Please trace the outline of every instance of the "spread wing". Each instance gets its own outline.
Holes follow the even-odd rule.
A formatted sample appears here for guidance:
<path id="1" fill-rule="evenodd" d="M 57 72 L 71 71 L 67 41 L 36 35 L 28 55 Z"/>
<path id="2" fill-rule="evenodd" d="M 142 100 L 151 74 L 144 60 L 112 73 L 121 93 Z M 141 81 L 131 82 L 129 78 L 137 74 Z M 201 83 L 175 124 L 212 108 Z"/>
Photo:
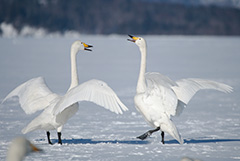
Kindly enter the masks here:
<path id="1" fill-rule="evenodd" d="M 177 107 L 175 108 L 170 108 L 169 106 L 168 110 L 172 115 L 180 115 L 183 110 L 191 99 L 199 90 L 206 89 L 210 89 L 217 90 L 223 92 L 228 93 L 232 92 L 233 88 L 231 86 L 221 83 L 214 81 L 209 80 L 192 78 L 184 79 L 179 80 L 175 82 L 170 79 L 167 77 L 158 73 L 147 73 L 145 74 L 148 87 L 154 88 L 154 86 L 164 87 L 168 89 L 171 88 L 174 92 L 176 95 L 178 100 Z M 165 103 L 171 105 L 172 101 L 174 101 L 174 97 L 171 91 L 170 90 L 166 90 L 165 94 L 163 95 L 166 95 L 164 101 L 169 101 Z M 174 110 L 175 111 L 177 112 L 174 114 Z"/>
<path id="2" fill-rule="evenodd" d="M 54 114 L 56 115 L 60 113 L 69 106 L 77 102 L 82 101 L 89 101 L 101 106 L 109 110 L 118 114 L 122 114 L 122 110 L 125 111 L 129 109 L 120 101 L 120 100 L 116 94 L 105 82 L 98 80 L 93 79 L 93 80 L 88 81 L 81 84 L 67 92 L 67 93 L 55 107 L 54 110 Z"/>
<path id="3" fill-rule="evenodd" d="M 58 97 L 60 97 L 56 94 L 51 92 L 47 86 L 43 78 L 41 77 L 36 77 L 38 78 L 34 78 L 22 84 L 17 87 L 11 92 L 6 96 L 2 103 L 6 101 L 6 100 L 15 96 L 16 96 L 19 98 L 19 102 L 22 108 L 25 112 L 27 114 L 31 114 L 39 110 L 41 110 L 47 107 L 51 102 L 52 101 Z"/>
<path id="4" fill-rule="evenodd" d="M 188 78 L 190 79 L 183 79 L 176 81 L 177 85 L 177 86 L 172 87 L 172 88 L 176 94 L 179 100 L 180 100 L 187 105 L 190 100 L 195 94 L 197 92 L 200 90 L 205 89 L 210 89 L 217 90 L 223 92 L 228 93 L 232 92 L 233 88 L 225 84 L 214 81 L 202 79 Z"/>
<path id="5" fill-rule="evenodd" d="M 177 111 L 177 115 L 179 115 L 183 110 L 186 106 L 190 100 L 199 90 L 206 89 L 211 89 L 220 91 L 225 93 L 229 93 L 232 92 L 233 88 L 231 86 L 221 83 L 214 81 L 202 79 L 190 78 L 188 79 L 183 79 L 176 81 L 177 85 L 178 86 L 173 86 L 172 88 L 176 94 L 179 100 L 178 103 Z"/>

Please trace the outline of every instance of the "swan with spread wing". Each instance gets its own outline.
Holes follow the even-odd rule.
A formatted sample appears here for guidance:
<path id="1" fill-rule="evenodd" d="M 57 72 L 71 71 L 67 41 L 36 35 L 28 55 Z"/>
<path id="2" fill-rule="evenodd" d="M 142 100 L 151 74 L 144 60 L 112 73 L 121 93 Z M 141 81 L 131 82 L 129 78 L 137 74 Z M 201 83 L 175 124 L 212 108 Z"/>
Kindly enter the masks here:
<path id="1" fill-rule="evenodd" d="M 50 130 L 57 129 L 58 139 L 58 143 L 62 144 L 61 136 L 61 132 L 64 124 L 78 111 L 79 107 L 78 101 L 90 101 L 107 109 L 117 114 L 121 114 L 128 109 L 120 100 L 114 91 L 104 82 L 100 80 L 93 79 L 83 83 L 79 85 L 78 80 L 76 56 L 78 52 L 84 50 L 91 51 L 90 47 L 92 46 L 78 40 L 73 43 L 71 47 L 71 84 L 67 92 L 64 96 L 60 96 L 50 91 L 42 77 L 34 78 L 20 85 L 7 95 L 3 102 L 10 98 L 14 96 L 18 96 L 20 104 L 22 108 L 26 114 L 31 114 L 42 109 L 44 111 L 28 124 L 22 131 L 24 134 L 38 129 L 47 130 L 47 135 L 48 143 L 52 144 L 50 137 Z"/>
<path id="2" fill-rule="evenodd" d="M 179 115 L 186 106 L 190 100 L 196 92 L 202 89 L 212 89 L 227 93 L 232 92 L 232 87 L 225 84 L 209 80 L 191 78 L 179 80 L 175 82 L 163 75 L 159 73 L 154 72 L 146 73 L 146 64 L 147 48 L 145 40 L 141 37 L 137 37 L 129 35 L 131 39 L 127 39 L 135 44 L 139 47 L 141 55 L 141 60 L 139 77 L 137 83 L 136 94 L 134 98 L 135 107 L 143 116 L 148 123 L 155 129 L 147 131 L 147 132 L 137 138 L 144 140 L 153 133 L 157 131 L 161 130 L 162 142 L 164 145 L 164 133 L 166 132 L 174 138 L 181 144 L 184 142 L 176 127 L 172 121 L 171 116 Z"/>

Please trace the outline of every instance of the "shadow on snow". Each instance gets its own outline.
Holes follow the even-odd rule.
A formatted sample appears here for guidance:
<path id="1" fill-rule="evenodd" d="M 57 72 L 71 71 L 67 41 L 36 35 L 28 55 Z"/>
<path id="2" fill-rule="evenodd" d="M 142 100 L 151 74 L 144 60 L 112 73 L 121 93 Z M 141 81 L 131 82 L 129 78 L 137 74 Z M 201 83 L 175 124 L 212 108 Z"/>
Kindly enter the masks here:
<path id="1" fill-rule="evenodd" d="M 150 144 L 151 142 L 151 141 L 133 140 L 102 140 L 84 139 L 63 139 L 62 142 L 64 144 L 102 144 L 100 143 L 107 144 L 126 144 L 139 145 Z M 184 144 L 195 144 L 212 143 L 229 142 L 240 142 L 240 139 L 218 139 L 204 138 L 201 138 L 197 139 L 184 139 Z M 167 140 L 166 139 L 165 144 L 179 144 L 177 140 Z M 58 139 L 52 139 L 52 142 L 53 144 L 58 143 Z M 160 141 L 159 143 L 161 144 Z"/>
<path id="2" fill-rule="evenodd" d="M 102 143 L 107 144 L 147 144 L 151 143 L 149 141 L 133 140 L 101 140 L 85 139 L 63 139 L 62 142 L 64 144 L 98 144 Z M 56 139 L 52 139 L 53 144 L 54 143 L 56 143 L 59 141 Z"/>

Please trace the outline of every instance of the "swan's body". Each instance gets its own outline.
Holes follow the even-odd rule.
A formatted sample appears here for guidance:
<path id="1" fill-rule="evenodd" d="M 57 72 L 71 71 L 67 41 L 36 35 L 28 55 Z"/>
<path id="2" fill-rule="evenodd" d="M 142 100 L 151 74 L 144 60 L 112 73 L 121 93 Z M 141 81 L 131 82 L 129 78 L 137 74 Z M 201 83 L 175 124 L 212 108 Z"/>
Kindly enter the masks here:
<path id="1" fill-rule="evenodd" d="M 64 96 L 60 96 L 50 91 L 42 77 L 35 78 L 28 81 L 19 86 L 12 91 L 3 101 L 14 96 L 19 96 L 19 101 L 25 113 L 30 114 L 35 112 L 39 110 L 44 110 L 41 114 L 29 123 L 22 131 L 24 134 L 38 129 L 47 130 L 48 143 L 52 144 L 50 140 L 50 134 L 49 130 L 53 130 L 56 129 L 58 133 L 59 143 L 62 144 L 61 137 L 61 133 L 63 126 L 67 121 L 70 118 L 77 112 L 79 107 L 78 102 L 81 101 L 90 101 L 104 107 L 109 110 L 118 114 L 122 114 L 122 110 L 124 111 L 128 110 L 126 106 L 122 103 L 115 93 L 105 82 L 98 80 L 94 79 L 83 83 L 78 86 L 78 80 L 76 60 L 76 56 L 79 50 L 91 50 L 87 47 L 92 47 L 80 41 L 76 41 L 72 44 L 71 51 L 71 83 L 70 87 L 67 92 Z"/>
<path id="2" fill-rule="evenodd" d="M 162 141 L 164 144 L 164 132 L 168 133 L 180 143 L 182 144 L 183 140 L 176 127 L 172 121 L 171 116 L 179 115 L 195 93 L 201 89 L 213 89 L 228 93 L 232 91 L 232 87 L 224 84 L 213 81 L 201 79 L 192 79 L 194 78 L 187 79 L 183 79 L 175 82 L 171 80 L 167 77 L 158 73 L 154 72 L 150 73 L 146 73 L 146 60 L 147 50 L 146 43 L 144 39 L 140 37 L 136 37 L 129 35 L 132 39 L 129 40 L 135 42 L 138 46 L 140 50 L 141 54 L 141 60 L 140 71 L 136 90 L 136 94 L 134 98 L 135 107 L 142 114 L 145 119 L 151 126 L 155 128 L 154 130 L 150 130 L 137 138 L 144 140 L 154 132 L 161 130 L 162 132 Z"/>
<path id="3" fill-rule="evenodd" d="M 7 154 L 6 161 L 22 161 L 25 157 L 26 156 L 30 153 L 33 152 L 37 152 L 42 150 L 38 148 L 34 145 L 28 140 L 23 137 L 18 137 L 14 139 L 9 147 Z"/>

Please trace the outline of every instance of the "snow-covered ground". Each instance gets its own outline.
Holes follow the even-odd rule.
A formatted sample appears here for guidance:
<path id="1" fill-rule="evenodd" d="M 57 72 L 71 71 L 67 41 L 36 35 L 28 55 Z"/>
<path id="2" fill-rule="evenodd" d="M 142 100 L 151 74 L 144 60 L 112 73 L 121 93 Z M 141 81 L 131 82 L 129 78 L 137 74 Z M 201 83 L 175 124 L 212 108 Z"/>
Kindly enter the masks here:
<path id="1" fill-rule="evenodd" d="M 234 160 L 240 160 L 240 63 L 240 37 L 170 36 L 145 36 L 148 46 L 148 52 L 147 71 L 157 71 L 175 80 L 192 77 L 210 79 L 231 85 L 234 89 L 234 93 L 226 94 L 215 91 L 201 91 L 195 95 L 181 116 L 173 119 L 185 141 L 185 145 L 180 145 L 170 136 L 166 135 L 166 144 L 162 146 L 160 133 L 156 133 L 145 141 L 139 141 L 136 137 L 151 129 L 134 107 L 133 99 L 139 70 L 140 56 L 137 46 L 126 40 L 129 36 L 97 36 L 81 35 L 79 39 L 94 46 L 93 52 L 83 52 L 78 55 L 78 70 L 80 82 L 95 78 L 105 81 L 114 90 L 130 110 L 121 115 L 116 115 L 92 103 L 84 102 L 80 104 L 80 109 L 76 115 L 68 121 L 62 132 L 63 146 L 58 145 L 56 131 L 50 132 L 54 145 L 47 144 L 45 131 L 36 131 L 26 134 L 27 138 L 44 150 L 44 152 L 32 154 L 25 160 L 151 160 L 159 160 L 176 161 L 186 156 L 203 160 L 219 161 Z M 14 88 L 20 84 L 34 77 L 43 76 L 51 90 L 59 94 L 64 94 L 70 84 L 70 45 L 76 38 L 63 37 L 29 38 L 18 37 L 12 39 L 0 38 L 0 101 Z M 21 135 L 21 129 L 40 113 L 32 115 L 26 115 L 16 101 L 9 101 L 0 105 L 0 160 L 4 160 L 8 146 L 14 137 Z"/>

